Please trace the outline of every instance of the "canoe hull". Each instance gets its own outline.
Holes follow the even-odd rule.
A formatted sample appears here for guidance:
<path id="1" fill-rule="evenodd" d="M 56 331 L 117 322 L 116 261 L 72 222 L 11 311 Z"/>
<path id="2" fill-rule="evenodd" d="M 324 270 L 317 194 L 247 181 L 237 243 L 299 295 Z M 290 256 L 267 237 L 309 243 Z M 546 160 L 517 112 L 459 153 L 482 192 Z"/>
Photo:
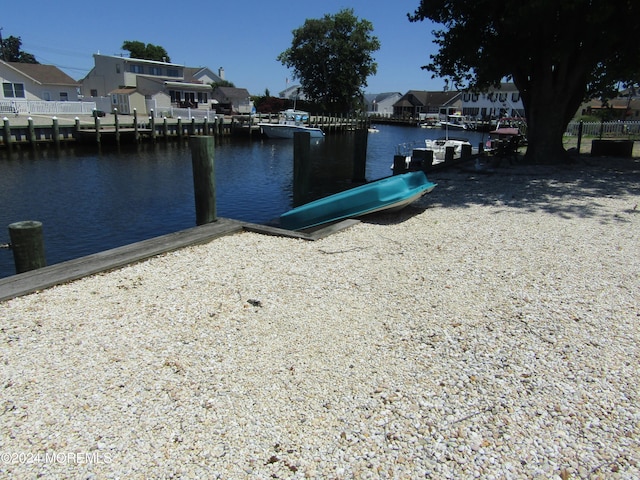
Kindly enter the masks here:
<path id="1" fill-rule="evenodd" d="M 423 171 L 417 171 L 385 178 L 317 200 L 293 209 L 280 216 L 280 224 L 282 228 L 293 230 L 301 230 L 348 218 L 353 218 L 384 210 L 398 210 L 407 206 L 435 188 L 436 184 L 429 182 Z"/>

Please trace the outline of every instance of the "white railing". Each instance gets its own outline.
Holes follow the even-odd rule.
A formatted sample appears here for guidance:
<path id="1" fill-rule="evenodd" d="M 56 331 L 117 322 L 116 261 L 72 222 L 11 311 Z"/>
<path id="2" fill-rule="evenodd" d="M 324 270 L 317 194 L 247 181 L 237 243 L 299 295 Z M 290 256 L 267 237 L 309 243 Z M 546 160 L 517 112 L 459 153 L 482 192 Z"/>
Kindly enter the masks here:
<path id="1" fill-rule="evenodd" d="M 85 115 L 91 114 L 96 107 L 95 102 L 65 101 L 41 101 L 19 100 L 0 100 L 0 114 L 35 114 L 54 115 L 58 114 Z"/>
<path id="2" fill-rule="evenodd" d="M 582 122 L 582 136 L 592 136 L 594 137 L 605 136 L 611 137 L 614 136 L 622 137 L 632 135 L 636 135 L 640 134 L 640 121 L 616 121 L 612 122 Z M 570 122 L 566 130 L 565 136 L 577 136 L 578 134 L 580 122 Z"/>

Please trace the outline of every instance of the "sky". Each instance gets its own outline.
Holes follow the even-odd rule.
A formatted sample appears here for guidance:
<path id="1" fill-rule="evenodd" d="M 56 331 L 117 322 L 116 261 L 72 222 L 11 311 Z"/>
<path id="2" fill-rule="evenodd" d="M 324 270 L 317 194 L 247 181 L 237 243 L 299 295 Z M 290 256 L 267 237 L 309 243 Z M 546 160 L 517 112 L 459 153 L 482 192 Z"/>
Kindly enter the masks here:
<path id="1" fill-rule="evenodd" d="M 406 92 L 410 90 L 443 90 L 443 79 L 431 79 L 431 73 L 419 68 L 429 62 L 429 56 L 436 52 L 432 32 L 434 25 L 428 22 L 409 22 L 406 16 L 419 6 L 419 0 L 357 0 L 348 2 L 341 0 L 292 1 L 276 0 L 213 0 L 206 2 L 178 2 L 138 0 L 133 2 L 113 3 L 66 0 L 59 2 L 30 0 L 28 12 L 0 17 L 2 39 L 11 36 L 22 38 L 22 51 L 35 55 L 38 62 L 56 66 L 76 80 L 82 80 L 93 66 L 93 54 L 112 55 L 129 55 L 121 49 L 123 41 L 139 41 L 164 47 L 172 62 L 190 67 L 208 67 L 215 73 L 224 68 L 225 78 L 239 88 L 245 88 L 253 95 L 264 95 L 266 91 L 275 96 L 289 85 L 297 84 L 290 71 L 276 59 L 279 54 L 291 46 L 293 30 L 303 26 L 306 19 L 333 15 L 345 8 L 353 8 L 356 18 L 369 20 L 373 26 L 373 33 L 380 41 L 381 49 L 374 53 L 378 74 L 367 78 L 366 93 Z"/>

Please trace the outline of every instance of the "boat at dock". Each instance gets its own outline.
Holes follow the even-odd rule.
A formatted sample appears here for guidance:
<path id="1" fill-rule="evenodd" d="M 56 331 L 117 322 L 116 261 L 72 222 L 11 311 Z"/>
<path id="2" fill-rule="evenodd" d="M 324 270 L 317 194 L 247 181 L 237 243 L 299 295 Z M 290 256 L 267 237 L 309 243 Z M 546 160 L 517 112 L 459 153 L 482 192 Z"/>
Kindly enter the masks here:
<path id="1" fill-rule="evenodd" d="M 452 159 L 461 157 L 464 145 L 473 153 L 473 148 L 469 140 L 457 138 L 440 138 L 438 139 L 426 139 L 423 146 L 419 143 L 405 143 L 401 144 L 396 147 L 396 156 L 405 156 L 406 169 L 409 169 L 414 158 L 419 158 L 421 162 L 427 157 L 426 151 L 433 151 L 432 166 L 444 162 L 447 157 L 447 150 L 452 149 Z M 393 170 L 394 165 L 390 166 Z"/>
<path id="2" fill-rule="evenodd" d="M 280 227 L 291 230 L 302 230 L 349 218 L 354 218 L 384 210 L 400 210 L 434 189 L 436 184 L 429 181 L 423 171 L 416 171 L 384 178 L 300 206 L 280 215 Z"/>
<path id="3" fill-rule="evenodd" d="M 308 132 L 312 138 L 320 138 L 324 137 L 324 133 L 319 127 L 312 127 L 308 125 L 309 121 L 309 113 L 294 109 L 288 109 L 279 113 L 278 123 L 261 122 L 257 124 L 268 138 L 277 138 L 292 139 L 295 132 Z"/>

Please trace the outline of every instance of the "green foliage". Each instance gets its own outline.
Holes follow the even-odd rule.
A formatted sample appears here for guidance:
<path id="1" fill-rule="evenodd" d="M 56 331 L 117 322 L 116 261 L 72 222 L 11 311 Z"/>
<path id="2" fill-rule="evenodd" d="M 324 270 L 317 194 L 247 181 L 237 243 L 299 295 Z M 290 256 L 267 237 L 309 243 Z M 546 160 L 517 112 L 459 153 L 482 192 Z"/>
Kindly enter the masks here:
<path id="1" fill-rule="evenodd" d="M 170 58 L 167 52 L 163 47 L 151 44 L 145 44 L 139 41 L 123 41 L 122 49 L 130 52 L 130 57 L 134 58 L 164 62 L 171 62 Z"/>
<path id="2" fill-rule="evenodd" d="M 303 26 L 293 31 L 292 46 L 280 54 L 277 58 L 283 65 L 293 69 L 294 75 L 300 82 L 307 97 L 315 101 L 322 102 L 327 110 L 336 111 L 347 111 L 359 104 L 363 88 L 367 86 L 367 78 L 377 72 L 377 67 L 372 54 L 380 48 L 380 41 L 372 35 L 373 27 L 369 20 L 359 20 L 354 14 L 353 9 L 344 9 L 334 15 L 326 15 L 321 19 L 307 19 Z"/>
<path id="3" fill-rule="evenodd" d="M 498 85 L 505 79 L 513 79 L 521 94 L 529 128 L 527 157 L 534 162 L 555 163 L 563 158 L 562 133 L 584 99 L 612 91 L 617 81 L 633 82 L 639 80 L 640 64 L 640 2 L 628 0 L 540 0 L 521 2 L 510 0 L 421 0 L 419 7 L 409 18 L 413 22 L 429 19 L 446 27 L 434 32 L 435 42 L 439 49 L 425 68 L 436 76 L 450 78 L 456 87 L 481 90 Z"/>
<path id="4" fill-rule="evenodd" d="M 212 82 L 211 85 L 214 91 L 217 87 L 230 87 L 235 88 L 235 85 L 231 82 L 226 80 L 222 80 L 218 82 Z"/>
<path id="5" fill-rule="evenodd" d="M 2 40 L 1 46 L 2 48 L 2 55 L 1 57 L 4 61 L 11 62 L 38 64 L 39 63 L 32 54 L 21 51 L 22 42 L 20 37 L 9 36 L 8 38 Z"/>

